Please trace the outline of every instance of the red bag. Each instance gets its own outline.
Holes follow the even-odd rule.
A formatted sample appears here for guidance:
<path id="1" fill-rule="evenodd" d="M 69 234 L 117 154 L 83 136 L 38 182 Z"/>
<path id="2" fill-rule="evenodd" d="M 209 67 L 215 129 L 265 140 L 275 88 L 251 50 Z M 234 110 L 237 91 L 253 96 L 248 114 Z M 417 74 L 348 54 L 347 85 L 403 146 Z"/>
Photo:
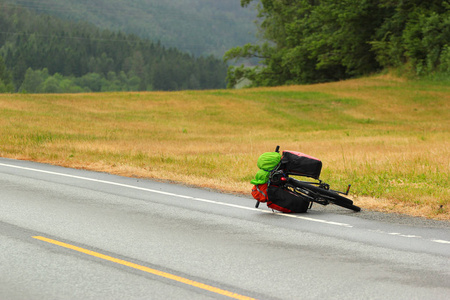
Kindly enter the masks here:
<path id="1" fill-rule="evenodd" d="M 265 184 L 255 185 L 253 186 L 252 191 L 252 195 L 254 198 L 255 199 L 260 202 L 265 202 L 268 200 L 268 196 L 267 191 L 268 185 L 266 182 Z"/>

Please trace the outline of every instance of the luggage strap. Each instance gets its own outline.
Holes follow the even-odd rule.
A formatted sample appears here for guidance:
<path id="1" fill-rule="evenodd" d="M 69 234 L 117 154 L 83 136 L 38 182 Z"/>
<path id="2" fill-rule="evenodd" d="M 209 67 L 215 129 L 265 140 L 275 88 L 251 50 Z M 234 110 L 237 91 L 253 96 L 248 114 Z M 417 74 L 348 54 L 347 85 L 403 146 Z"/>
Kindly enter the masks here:
<path id="1" fill-rule="evenodd" d="M 258 185 L 256 185 L 256 188 L 258 191 L 259 192 L 263 195 L 264 195 L 264 196 L 267 200 L 268 197 L 263 191 L 259 189 Z"/>

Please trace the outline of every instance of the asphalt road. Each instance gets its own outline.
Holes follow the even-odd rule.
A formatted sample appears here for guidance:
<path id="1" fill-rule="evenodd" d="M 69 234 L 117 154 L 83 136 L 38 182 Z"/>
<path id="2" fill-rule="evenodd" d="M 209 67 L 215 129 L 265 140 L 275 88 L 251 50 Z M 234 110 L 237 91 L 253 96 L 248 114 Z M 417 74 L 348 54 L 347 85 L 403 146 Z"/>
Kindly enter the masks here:
<path id="1" fill-rule="evenodd" d="M 366 212 L 356 213 L 337 207 L 315 207 L 306 214 L 275 214 L 263 205 L 255 209 L 253 199 L 201 189 L 152 181 L 0 158 L 0 299 L 247 299 L 251 298 L 272 299 L 450 299 L 450 223 Z"/>

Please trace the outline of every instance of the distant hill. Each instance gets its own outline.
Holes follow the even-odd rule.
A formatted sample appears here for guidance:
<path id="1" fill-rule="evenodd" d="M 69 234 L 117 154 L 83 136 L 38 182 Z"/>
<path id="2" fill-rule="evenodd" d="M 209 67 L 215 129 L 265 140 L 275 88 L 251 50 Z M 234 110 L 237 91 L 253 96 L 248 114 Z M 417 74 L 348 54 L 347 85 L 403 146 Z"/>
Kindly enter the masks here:
<path id="1" fill-rule="evenodd" d="M 101 28 L 135 34 L 143 38 L 147 38 L 156 42 L 160 41 L 162 45 L 179 49 L 194 55 L 213 55 L 220 58 L 228 49 L 256 41 L 256 27 L 253 22 L 256 18 L 256 10 L 252 8 L 242 8 L 239 0 L 171 0 L 167 1 L 155 0 L 80 0 L 76 1 L 64 0 L 47 0 L 43 1 L 21 0 L 7 0 L 8 5 L 25 7 L 40 13 L 50 14 L 68 20 L 90 22 Z"/>
<path id="2" fill-rule="evenodd" d="M 174 48 L 167 48 L 156 42 L 130 34 L 101 29 L 90 23 L 69 21 L 57 17 L 38 13 L 27 8 L 5 4 L 4 0 L 0 0 L 0 92 L 56 93 L 153 90 L 217 89 L 226 87 L 227 66 L 220 58 L 212 56 L 195 56 Z"/>

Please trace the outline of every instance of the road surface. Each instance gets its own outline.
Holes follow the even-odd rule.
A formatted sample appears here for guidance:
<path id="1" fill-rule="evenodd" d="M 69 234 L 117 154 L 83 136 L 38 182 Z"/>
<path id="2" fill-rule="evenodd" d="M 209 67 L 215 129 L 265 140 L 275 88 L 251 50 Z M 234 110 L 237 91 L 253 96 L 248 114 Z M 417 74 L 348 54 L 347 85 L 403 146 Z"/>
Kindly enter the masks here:
<path id="1" fill-rule="evenodd" d="M 257 210 L 251 198 L 172 184 L 41 164 L 0 158 L 0 299 L 295 299 L 450 299 L 450 223 L 366 212 L 357 213 L 338 207 L 315 207 L 306 214 L 277 214 L 267 209 L 263 203 Z"/>

